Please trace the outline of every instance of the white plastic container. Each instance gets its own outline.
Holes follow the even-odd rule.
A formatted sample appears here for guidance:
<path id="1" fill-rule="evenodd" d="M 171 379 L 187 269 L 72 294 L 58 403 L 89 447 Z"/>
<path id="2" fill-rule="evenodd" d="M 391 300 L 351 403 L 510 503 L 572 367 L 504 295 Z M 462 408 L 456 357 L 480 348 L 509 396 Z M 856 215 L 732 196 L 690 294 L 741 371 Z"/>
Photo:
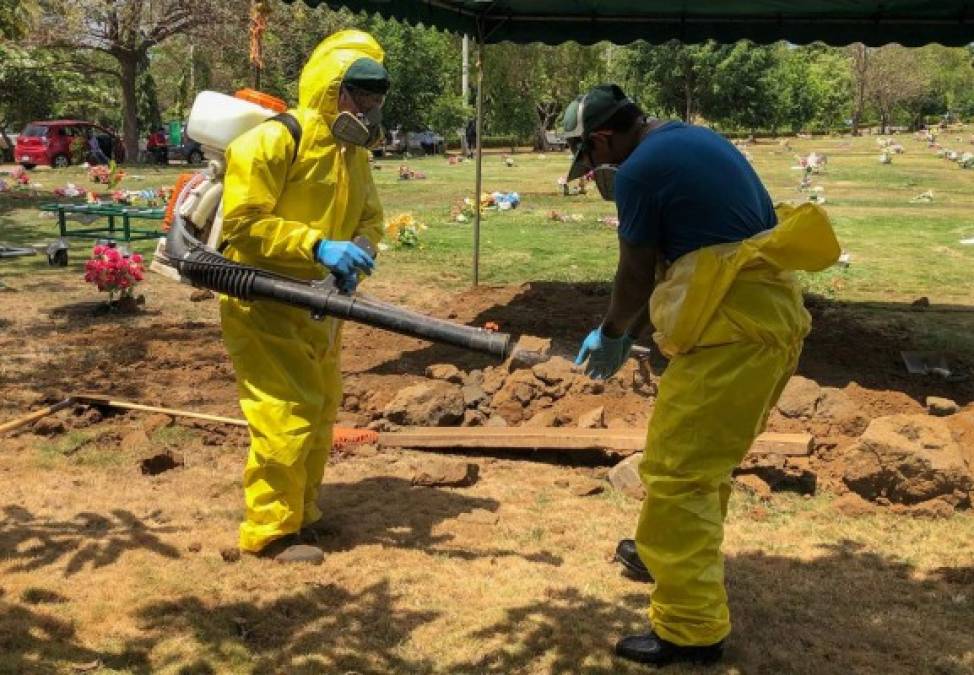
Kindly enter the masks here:
<path id="1" fill-rule="evenodd" d="M 186 131 L 189 137 L 198 142 L 205 148 L 210 148 L 222 152 L 238 136 L 278 113 L 251 102 L 217 92 L 209 91 L 202 91 L 196 97 L 188 119 Z"/>

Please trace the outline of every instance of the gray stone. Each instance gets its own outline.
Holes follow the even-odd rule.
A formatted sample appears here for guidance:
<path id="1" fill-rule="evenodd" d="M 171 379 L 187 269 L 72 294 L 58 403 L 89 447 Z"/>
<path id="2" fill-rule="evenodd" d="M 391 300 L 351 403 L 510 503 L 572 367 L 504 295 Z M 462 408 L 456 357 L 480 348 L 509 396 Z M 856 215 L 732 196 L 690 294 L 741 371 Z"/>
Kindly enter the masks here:
<path id="1" fill-rule="evenodd" d="M 608 479 L 613 488 L 632 498 L 640 500 L 645 499 L 645 489 L 639 476 L 638 467 L 643 457 L 642 453 L 636 453 L 616 464 L 609 472 Z"/>
<path id="2" fill-rule="evenodd" d="M 957 413 L 960 409 L 958 404 L 953 400 L 942 397 L 932 396 L 928 396 L 925 402 L 929 413 L 936 416 L 948 416 Z"/>
<path id="3" fill-rule="evenodd" d="M 485 423 L 487 418 L 482 412 L 475 410 L 465 410 L 461 426 L 466 427 L 474 427 L 483 426 Z"/>
<path id="4" fill-rule="evenodd" d="M 321 564 L 324 559 L 324 552 L 319 548 L 314 546 L 302 544 L 296 544 L 287 547 L 284 551 L 275 556 L 274 560 L 281 563 L 296 563 Z"/>
<path id="5" fill-rule="evenodd" d="M 412 485 L 429 487 L 440 486 L 460 487 L 471 485 L 477 481 L 479 473 L 479 464 L 448 460 L 432 460 L 424 467 L 416 472 L 412 479 Z"/>
<path id="6" fill-rule="evenodd" d="M 415 426 L 449 426 L 458 423 L 463 419 L 464 409 L 463 397 L 459 387 L 445 382 L 435 381 L 411 386 L 399 391 L 393 399 L 384 409 L 385 418 L 395 424 Z"/>
<path id="7" fill-rule="evenodd" d="M 794 376 L 789 381 L 782 393 L 777 404 L 777 408 L 784 416 L 793 418 L 800 417 L 811 417 L 814 413 L 817 405 L 823 394 L 818 384 L 807 378 L 799 376 Z"/>
<path id="8" fill-rule="evenodd" d="M 446 381 L 457 384 L 461 384 L 464 379 L 464 375 L 455 365 L 449 364 L 435 364 L 427 367 L 425 373 L 427 377 L 432 379 Z"/>
<path id="9" fill-rule="evenodd" d="M 476 408 L 481 404 L 488 400 L 488 395 L 480 385 L 472 384 L 474 385 L 464 385 L 461 390 L 464 404 L 467 408 Z"/>
<path id="10" fill-rule="evenodd" d="M 598 429 L 605 428 L 605 410 L 602 405 L 581 415 L 578 421 L 578 427 L 585 429 Z"/>
<path id="11" fill-rule="evenodd" d="M 510 373 L 520 369 L 529 369 L 549 359 L 552 339 L 526 335 L 522 335 L 518 340 L 506 365 Z"/>

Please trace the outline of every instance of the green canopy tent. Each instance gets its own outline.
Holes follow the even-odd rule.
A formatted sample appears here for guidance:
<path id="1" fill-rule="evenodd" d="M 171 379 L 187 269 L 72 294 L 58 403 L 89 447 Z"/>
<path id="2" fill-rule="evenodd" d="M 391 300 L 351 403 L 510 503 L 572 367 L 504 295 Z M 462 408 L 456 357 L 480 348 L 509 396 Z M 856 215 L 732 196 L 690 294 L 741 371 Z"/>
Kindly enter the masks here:
<path id="1" fill-rule="evenodd" d="M 568 41 L 590 44 L 602 41 L 625 44 L 638 40 L 659 43 L 674 39 L 690 44 L 711 39 L 725 43 L 746 39 L 763 44 L 783 40 L 798 44 L 820 41 L 834 45 L 861 42 L 873 46 L 896 42 L 910 47 L 936 42 L 950 47 L 974 43 L 974 0 L 699 0 L 449 0 L 349 0 L 342 2 L 303 0 L 310 6 L 342 7 L 474 36 L 478 44 L 477 73 L 477 125 L 476 196 L 482 190 L 483 44 L 504 42 L 557 44 Z M 473 283 L 479 282 L 479 250 L 480 216 L 478 208 L 474 222 Z"/>

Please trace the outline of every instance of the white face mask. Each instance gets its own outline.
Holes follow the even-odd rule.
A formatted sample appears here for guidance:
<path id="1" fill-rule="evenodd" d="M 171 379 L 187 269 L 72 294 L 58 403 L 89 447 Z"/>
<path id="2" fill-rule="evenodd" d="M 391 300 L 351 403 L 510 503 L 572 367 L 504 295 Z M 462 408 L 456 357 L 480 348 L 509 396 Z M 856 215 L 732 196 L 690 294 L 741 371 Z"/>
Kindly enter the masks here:
<path id="1" fill-rule="evenodd" d="M 608 201 L 614 201 L 614 185 L 616 174 L 618 170 L 618 165 L 614 164 L 603 164 L 594 168 L 594 179 L 597 188 L 602 198 Z"/>
<path id="2" fill-rule="evenodd" d="M 343 111 L 339 113 L 332 125 L 332 134 L 339 141 L 367 148 L 371 148 L 378 143 L 382 136 L 381 122 L 382 116 L 381 107 L 375 107 L 366 114 L 355 114 L 347 111 Z"/>

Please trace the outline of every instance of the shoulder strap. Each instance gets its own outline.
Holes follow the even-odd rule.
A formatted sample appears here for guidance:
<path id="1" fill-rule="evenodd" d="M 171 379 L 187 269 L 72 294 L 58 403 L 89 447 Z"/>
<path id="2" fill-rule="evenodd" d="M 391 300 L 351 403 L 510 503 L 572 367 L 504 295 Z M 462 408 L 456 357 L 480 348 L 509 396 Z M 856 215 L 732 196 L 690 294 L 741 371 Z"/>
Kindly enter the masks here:
<path id="1" fill-rule="evenodd" d="M 275 121 L 284 125 L 290 133 L 295 143 L 294 153 L 292 157 L 292 162 L 296 159 L 302 136 L 302 129 L 298 120 L 291 114 L 287 112 L 283 112 L 267 119 L 267 121 Z"/>

